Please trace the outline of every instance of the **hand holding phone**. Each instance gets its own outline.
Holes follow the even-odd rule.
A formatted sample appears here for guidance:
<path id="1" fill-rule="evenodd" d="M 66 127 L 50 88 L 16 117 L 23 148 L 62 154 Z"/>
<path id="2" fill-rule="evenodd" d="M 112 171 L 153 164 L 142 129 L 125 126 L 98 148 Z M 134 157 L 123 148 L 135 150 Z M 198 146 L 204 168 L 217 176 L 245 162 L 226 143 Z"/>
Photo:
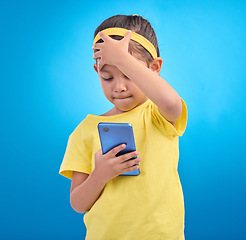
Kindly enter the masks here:
<path id="1" fill-rule="evenodd" d="M 115 156 L 118 157 L 126 154 L 127 153 L 135 152 L 136 150 L 134 136 L 133 132 L 132 125 L 128 123 L 99 123 L 98 126 L 99 135 L 101 143 L 102 149 L 102 154 L 106 154 L 111 150 L 117 146 L 124 144 L 127 146 L 119 151 L 120 152 L 115 153 Z M 140 171 L 139 172 L 139 168 L 133 168 L 135 169 L 122 172 L 120 175 L 139 175 Z M 128 161 L 129 167 L 132 162 L 132 158 L 137 158 L 136 154 L 135 156 L 127 158 L 123 157 L 124 161 Z M 134 163 L 138 165 L 138 162 Z"/>
<path id="2" fill-rule="evenodd" d="M 110 180 L 117 176 L 131 171 L 135 171 L 139 169 L 139 165 L 135 165 L 142 160 L 140 159 L 142 158 L 137 157 L 138 153 L 139 152 L 135 151 L 118 156 L 119 152 L 125 149 L 126 145 L 124 144 L 120 144 L 122 145 L 117 146 L 109 151 L 105 154 L 104 155 L 101 148 L 95 155 L 95 168 L 94 170 L 100 180 L 104 181 L 105 184 Z M 130 159 L 132 160 L 127 160 Z"/>

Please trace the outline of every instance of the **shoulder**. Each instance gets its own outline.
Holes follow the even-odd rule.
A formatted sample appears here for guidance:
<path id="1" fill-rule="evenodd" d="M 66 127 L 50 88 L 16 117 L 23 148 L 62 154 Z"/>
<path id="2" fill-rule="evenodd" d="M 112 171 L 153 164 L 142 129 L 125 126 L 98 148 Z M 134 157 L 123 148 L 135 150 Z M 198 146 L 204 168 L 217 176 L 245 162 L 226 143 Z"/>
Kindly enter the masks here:
<path id="1" fill-rule="evenodd" d="M 75 128 L 72 132 L 69 137 L 69 139 L 73 141 L 80 142 L 84 140 L 84 139 L 88 139 L 88 138 L 92 132 L 92 129 L 94 129 L 96 125 L 95 120 L 94 122 L 92 117 L 91 119 L 89 115 L 87 115 Z"/>
<path id="2" fill-rule="evenodd" d="M 94 126 L 97 122 L 98 120 L 97 118 L 98 116 L 90 114 L 88 114 L 76 127 L 74 131 L 77 132 L 75 131 L 80 131 L 80 130 L 89 128 L 93 126 L 94 128 Z"/>
<path id="3" fill-rule="evenodd" d="M 182 136 L 186 128 L 187 120 L 187 108 L 185 103 L 183 99 L 181 99 L 182 103 L 182 111 L 180 116 L 174 125 L 165 118 L 163 116 L 160 112 L 158 107 L 155 103 L 150 100 L 146 106 L 144 110 L 145 119 L 148 120 L 149 124 L 153 124 L 158 130 L 162 132 L 166 135 L 177 136 Z"/>

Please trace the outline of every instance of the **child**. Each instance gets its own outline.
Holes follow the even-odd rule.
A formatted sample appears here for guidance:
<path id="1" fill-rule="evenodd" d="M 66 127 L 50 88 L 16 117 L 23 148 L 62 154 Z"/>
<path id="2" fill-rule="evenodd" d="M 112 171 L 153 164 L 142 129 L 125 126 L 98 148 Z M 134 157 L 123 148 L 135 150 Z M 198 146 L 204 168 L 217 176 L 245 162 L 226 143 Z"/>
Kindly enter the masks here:
<path id="1" fill-rule="evenodd" d="M 73 209 L 80 213 L 85 213 L 84 220 L 87 229 L 86 240 L 184 240 L 184 205 L 182 189 L 177 171 L 179 154 L 178 145 L 178 136 L 182 135 L 186 127 L 187 117 L 187 110 L 184 102 L 177 93 L 159 74 L 161 70 L 162 60 L 159 56 L 159 51 L 155 33 L 149 22 L 145 19 L 136 15 L 127 16 L 123 15 L 118 15 L 105 20 L 95 31 L 93 48 L 94 52 L 93 57 L 96 61 L 94 68 L 99 77 L 103 91 L 106 97 L 114 106 L 111 110 L 99 116 L 89 114 L 77 127 L 69 137 L 67 148 L 60 170 L 60 174 L 72 179 L 70 195 L 70 202 Z M 129 153 L 116 157 L 117 153 L 123 149 L 126 145 L 119 145 L 103 156 L 97 129 L 98 122 L 115 122 L 130 123 L 133 127 L 137 151 Z M 136 176 L 119 176 L 119 174 L 138 169 L 137 163 L 139 163 L 140 175 Z M 125 161 L 135 156 L 139 156 L 133 160 Z"/>

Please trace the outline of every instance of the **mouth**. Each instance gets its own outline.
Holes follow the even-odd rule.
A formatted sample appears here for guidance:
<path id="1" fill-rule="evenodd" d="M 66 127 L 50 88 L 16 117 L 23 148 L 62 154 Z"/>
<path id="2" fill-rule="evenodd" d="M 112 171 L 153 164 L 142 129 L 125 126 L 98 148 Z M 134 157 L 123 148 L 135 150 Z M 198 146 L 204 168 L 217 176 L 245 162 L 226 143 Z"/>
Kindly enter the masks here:
<path id="1" fill-rule="evenodd" d="M 128 96 L 124 97 L 113 97 L 113 99 L 122 100 L 130 98 L 132 96 Z"/>

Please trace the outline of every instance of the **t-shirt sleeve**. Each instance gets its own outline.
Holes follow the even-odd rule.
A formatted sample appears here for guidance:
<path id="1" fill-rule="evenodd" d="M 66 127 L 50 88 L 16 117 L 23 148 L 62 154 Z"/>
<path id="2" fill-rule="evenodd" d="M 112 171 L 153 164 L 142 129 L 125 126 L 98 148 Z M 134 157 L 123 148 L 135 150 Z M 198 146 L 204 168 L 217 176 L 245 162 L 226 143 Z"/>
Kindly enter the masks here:
<path id="1" fill-rule="evenodd" d="M 88 144 L 84 138 L 83 140 L 83 130 L 81 126 L 78 126 L 70 136 L 68 140 L 68 141 L 65 154 L 61 165 L 59 173 L 64 176 L 70 179 L 72 179 L 72 175 L 73 171 L 76 171 L 85 173 L 90 174 L 91 172 L 91 154 L 90 149 L 92 149 L 88 147 Z"/>
<path id="2" fill-rule="evenodd" d="M 175 125 L 175 127 L 160 114 L 159 110 L 157 105 L 152 102 L 151 103 L 151 110 L 152 120 L 155 125 L 162 131 L 166 134 L 172 136 L 182 136 L 186 128 L 187 122 L 187 108 L 185 103 L 183 99 L 181 99 L 182 103 L 182 112 Z"/>

